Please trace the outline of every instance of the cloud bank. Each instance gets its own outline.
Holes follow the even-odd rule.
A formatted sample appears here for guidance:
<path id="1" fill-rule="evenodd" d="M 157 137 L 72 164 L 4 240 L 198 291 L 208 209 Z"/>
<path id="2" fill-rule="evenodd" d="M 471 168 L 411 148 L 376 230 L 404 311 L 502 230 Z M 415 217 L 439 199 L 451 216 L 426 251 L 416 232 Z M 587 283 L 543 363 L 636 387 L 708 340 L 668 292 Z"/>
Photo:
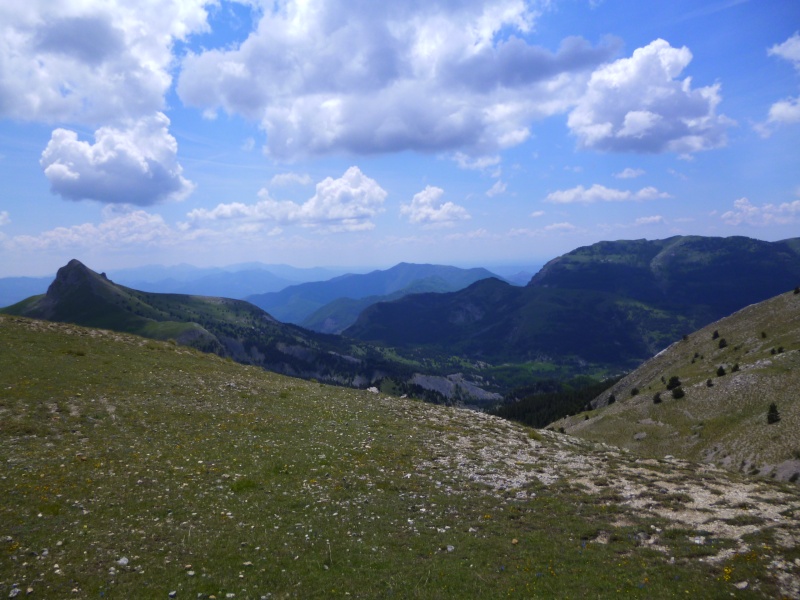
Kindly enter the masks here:
<path id="1" fill-rule="evenodd" d="M 185 57 L 177 88 L 182 101 L 209 113 L 221 110 L 257 121 L 267 133 L 267 150 L 272 157 L 280 158 L 341 152 L 366 154 L 410 150 L 426 152 L 468 149 L 474 154 L 485 154 L 527 140 L 532 119 L 567 111 L 578 97 L 591 71 L 612 57 L 618 44 L 610 42 L 594 47 L 581 38 L 566 38 L 555 52 L 529 44 L 520 37 L 531 32 L 545 2 L 516 0 L 472 0 L 456 3 L 443 0 L 410 0 L 403 2 L 355 2 L 340 0 L 286 0 L 262 15 L 257 27 L 244 42 L 233 48 L 208 50 Z"/>
<path id="2" fill-rule="evenodd" d="M 318 183 L 315 195 L 302 204 L 289 201 L 282 201 L 271 198 L 266 187 L 259 193 L 261 200 L 254 204 L 232 203 L 220 204 L 213 209 L 195 209 L 188 214 L 189 224 L 196 226 L 204 222 L 234 221 L 255 223 L 269 221 L 284 225 L 294 224 L 331 232 L 362 231 L 374 228 L 373 219 L 382 211 L 387 192 L 374 180 L 364 175 L 357 166 L 348 168 L 341 178 L 335 179 L 329 177 Z"/>
<path id="3" fill-rule="evenodd" d="M 659 191 L 653 187 L 645 187 L 636 192 L 608 188 L 599 184 L 595 184 L 587 189 L 580 185 L 570 189 L 552 192 L 545 197 L 544 201 L 557 204 L 590 204 L 598 202 L 611 202 L 642 201 L 669 198 L 669 194 Z"/>

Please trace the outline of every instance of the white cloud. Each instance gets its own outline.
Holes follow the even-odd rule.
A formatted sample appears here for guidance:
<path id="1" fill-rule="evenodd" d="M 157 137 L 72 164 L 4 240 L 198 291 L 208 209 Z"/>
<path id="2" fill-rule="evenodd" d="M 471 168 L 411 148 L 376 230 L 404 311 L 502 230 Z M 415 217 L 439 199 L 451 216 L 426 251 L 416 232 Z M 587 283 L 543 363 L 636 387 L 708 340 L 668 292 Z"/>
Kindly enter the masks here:
<path id="1" fill-rule="evenodd" d="M 0 226 L 8 225 L 11 221 L 8 211 L 0 211 Z"/>
<path id="2" fill-rule="evenodd" d="M 754 205 L 746 198 L 740 198 L 734 202 L 733 210 L 723 213 L 720 218 L 728 225 L 736 225 L 745 224 L 753 226 L 778 225 L 794 224 L 800 222 L 800 200 L 778 204 L 767 204 L 759 206 Z"/>
<path id="3" fill-rule="evenodd" d="M 507 237 L 536 237 L 549 236 L 555 234 L 566 234 L 580 231 L 578 227 L 568 222 L 553 223 L 537 229 L 521 228 L 514 228 L 509 230 Z"/>
<path id="4" fill-rule="evenodd" d="M 443 189 L 427 185 L 424 190 L 414 195 L 411 204 L 401 205 L 401 214 L 406 215 L 411 223 L 432 227 L 439 226 L 452 226 L 455 222 L 471 218 L 466 209 L 449 201 L 443 203 L 439 201 L 444 193 Z"/>
<path id="5" fill-rule="evenodd" d="M 641 169 L 635 169 L 629 167 L 618 173 L 614 174 L 614 177 L 621 179 L 630 179 L 639 177 L 645 174 L 645 171 Z"/>
<path id="6" fill-rule="evenodd" d="M 169 199 L 183 200 L 195 186 L 182 176 L 182 168 L 177 161 L 177 142 L 168 132 L 169 119 L 160 112 L 153 116 L 126 123 L 125 128 L 103 127 L 95 131 L 95 144 L 79 141 L 76 132 L 57 128 L 39 160 L 53 192 L 69 200 L 89 199 L 114 204 L 150 205 Z"/>
<path id="7" fill-rule="evenodd" d="M 768 50 L 768 55 L 773 56 L 777 56 L 793 63 L 795 68 L 800 69 L 800 33 L 796 32 L 783 43 L 775 45 Z"/>
<path id="8" fill-rule="evenodd" d="M 280 187 L 294 185 L 301 185 L 303 186 L 310 185 L 313 181 L 309 174 L 301 174 L 289 172 L 285 173 L 277 174 L 270 179 L 270 186 L 275 186 Z"/>
<path id="9" fill-rule="evenodd" d="M 769 110 L 767 119 L 765 123 L 758 123 L 754 127 L 758 133 L 764 137 L 769 137 L 780 125 L 800 123 L 800 97 L 789 97 L 772 104 Z M 776 44 L 768 50 L 768 55 L 782 58 L 792 63 L 795 68 L 800 72 L 800 33 L 796 33 L 781 44 Z"/>
<path id="10" fill-rule="evenodd" d="M 545 211 L 537 210 L 539 211 L 535 211 L 529 215 L 533 218 L 538 218 L 543 216 L 546 214 Z"/>
<path id="11" fill-rule="evenodd" d="M 634 221 L 636 226 L 643 226 L 657 224 L 663 224 L 665 221 L 664 217 L 659 215 L 653 215 L 655 216 L 643 217 L 638 218 Z"/>
<path id="12" fill-rule="evenodd" d="M 577 228 L 574 225 L 568 222 L 561 222 L 559 223 L 555 223 L 548 225 L 543 228 L 545 232 L 554 232 L 552 231 L 560 232 L 564 232 L 573 231 Z"/>
<path id="13" fill-rule="evenodd" d="M 494 183 L 494 185 L 485 193 L 489 197 L 493 197 L 505 193 L 507 186 L 503 181 L 499 180 Z"/>
<path id="14" fill-rule="evenodd" d="M 662 153 L 666 151 L 686 154 L 722 146 L 726 143 L 726 129 L 733 121 L 716 114 L 716 108 L 721 100 L 719 84 L 692 89 L 690 77 L 678 79 L 693 57 L 688 47 L 674 48 L 666 41 L 659 39 L 634 51 L 633 55 L 598 68 L 592 75 L 586 92 L 569 115 L 568 124 L 583 148 L 620 152 Z"/>
<path id="15" fill-rule="evenodd" d="M 636 192 L 608 188 L 599 184 L 595 184 L 587 189 L 580 185 L 569 189 L 556 191 L 547 195 L 544 201 L 559 204 L 581 203 L 586 204 L 601 202 L 643 201 L 667 198 L 672 197 L 664 192 L 659 192 L 655 187 L 645 187 Z"/>
<path id="16" fill-rule="evenodd" d="M 531 31 L 546 0 L 471 0 L 463 3 L 449 0 L 415 0 L 363 3 L 356 9 L 346 0 L 285 0 L 262 12 L 257 26 L 245 41 L 235 47 L 205 51 L 185 57 L 177 88 L 183 102 L 209 112 L 222 110 L 258 121 L 266 133 L 268 154 L 281 158 L 345 151 L 355 153 L 470 150 L 470 154 L 490 154 L 528 139 L 532 120 L 567 111 L 581 92 L 590 71 L 609 59 L 617 48 L 613 41 L 594 47 L 581 38 L 566 38 L 555 52 L 524 42 L 523 35 Z"/>
<path id="17" fill-rule="evenodd" d="M 35 236 L 24 235 L 12 237 L 6 244 L 13 250 L 39 251 L 44 250 L 64 250 L 78 248 L 88 248 L 114 250 L 128 246 L 161 246 L 173 244 L 177 239 L 178 233 L 169 227 L 160 215 L 152 214 L 142 210 L 119 213 L 109 210 L 103 210 L 104 219 L 100 224 L 86 223 L 69 227 L 58 227 Z"/>
<path id="18" fill-rule="evenodd" d="M 90 1 L 65 0 L 56 2 L 48 0 L 0 3 L 0 116 L 23 120 L 50 122 L 76 122 L 98 125 L 151 114 L 164 108 L 164 96 L 172 83 L 173 44 L 207 28 L 206 0 L 143 0 L 133 3 L 122 0 Z"/>
<path id="19" fill-rule="evenodd" d="M 187 215 L 190 223 L 232 220 L 257 222 L 270 221 L 285 225 L 295 224 L 333 232 L 368 230 L 374 228 L 373 218 L 383 210 L 383 204 L 387 194 L 376 181 L 364 175 L 356 166 L 348 168 L 340 179 L 327 178 L 317 184 L 315 195 L 302 204 L 272 199 L 265 188 L 259 194 L 262 199 L 258 202 L 250 205 L 239 203 L 220 204 L 213 209 L 195 209 Z"/>
<path id="20" fill-rule="evenodd" d="M 475 158 L 469 156 L 461 152 L 456 152 L 453 156 L 453 158 L 461 169 L 470 170 L 485 170 L 492 167 L 496 167 L 500 164 L 501 159 L 499 155 L 482 156 Z"/>

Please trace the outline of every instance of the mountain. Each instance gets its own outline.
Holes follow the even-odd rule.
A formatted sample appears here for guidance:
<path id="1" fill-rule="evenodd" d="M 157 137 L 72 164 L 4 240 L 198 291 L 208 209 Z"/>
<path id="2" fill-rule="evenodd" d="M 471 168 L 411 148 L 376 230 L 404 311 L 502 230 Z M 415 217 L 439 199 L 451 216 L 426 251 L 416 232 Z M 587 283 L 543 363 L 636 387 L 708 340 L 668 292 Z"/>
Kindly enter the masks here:
<path id="1" fill-rule="evenodd" d="M 44 293 L 52 280 L 52 277 L 10 277 L 6 278 L 0 278 L 0 307 L 8 306 L 31 296 Z"/>
<path id="2" fill-rule="evenodd" d="M 491 362 L 513 361 L 571 361 L 575 364 L 594 363 L 612 370 L 630 370 L 682 335 L 745 306 L 794 287 L 800 280 L 800 250 L 796 240 L 765 242 L 740 237 L 730 238 L 675 237 L 665 240 L 604 242 L 575 250 L 548 263 L 523 289 L 495 280 L 483 280 L 455 293 L 416 295 L 368 307 L 343 334 L 361 340 L 401 347 L 422 347 Z"/>
<path id="3" fill-rule="evenodd" d="M 120 333 L 0 315 L 0 528 L 0 596 L 4 598 L 503 598 L 797 598 L 800 591 L 797 542 L 800 537 L 800 489 L 673 458 L 652 459 L 545 430 L 536 431 L 480 413 L 285 377 L 171 344 Z"/>
<path id="4" fill-rule="evenodd" d="M 381 302 L 389 302 L 413 294 L 431 292 L 441 293 L 463 288 L 460 282 L 454 285 L 449 281 L 439 276 L 432 276 L 413 281 L 410 285 L 389 294 L 376 296 L 369 296 L 357 299 L 349 298 L 339 298 L 323 306 L 315 311 L 299 324 L 305 328 L 324 333 L 339 334 L 355 322 L 362 311 L 372 305 Z"/>
<path id="5" fill-rule="evenodd" d="M 216 296 L 241 299 L 254 294 L 279 291 L 290 285 L 333 277 L 342 274 L 344 270 L 320 268 L 298 268 L 280 264 L 242 263 L 225 267 L 201 268 L 185 264 L 170 266 L 153 265 L 129 269 L 113 271 L 114 280 L 131 288 L 160 293 L 174 293 Z"/>
<path id="6" fill-rule="evenodd" d="M 132 281 L 125 283 L 130 287 L 144 291 L 224 297 L 238 299 L 242 299 L 253 294 L 269 291 L 278 291 L 296 282 L 279 277 L 264 269 L 251 269 L 239 271 L 220 271 L 188 279 L 163 279 L 155 281 Z"/>
<path id="7" fill-rule="evenodd" d="M 378 270 L 365 274 L 347 274 L 326 281 L 305 283 L 289 287 L 278 292 L 249 296 L 247 300 L 265 310 L 282 322 L 301 324 L 315 312 L 331 302 L 341 298 L 360 299 L 370 296 L 382 296 L 394 293 L 409 287 L 421 280 L 426 280 L 428 285 L 442 292 L 461 289 L 476 281 L 494 276 L 491 272 L 481 268 L 466 269 L 438 265 L 401 263 L 387 270 Z"/>
<path id="8" fill-rule="evenodd" d="M 591 402 L 592 410 L 555 422 L 552 427 L 562 428 L 572 435 L 625 447 L 644 456 L 657 457 L 672 455 L 781 479 L 797 478 L 800 471 L 800 363 L 800 289 L 745 308 L 705 327 L 668 347 Z M 781 420 L 769 424 L 767 414 L 771 403 L 775 403 Z M 671 388 L 681 390 L 675 399 Z"/>
<path id="9" fill-rule="evenodd" d="M 115 284 L 103 274 L 97 274 L 75 259 L 60 269 L 45 295 L 35 296 L 3 310 L 4 313 L 126 332 L 160 340 L 173 339 L 178 343 L 231 358 L 239 362 L 256 365 L 275 372 L 357 386 L 366 384 L 387 373 L 411 375 L 408 369 L 386 361 L 380 353 L 363 344 L 357 348 L 358 357 L 350 355 L 352 344 L 335 337 L 318 334 L 279 322 L 260 309 L 244 301 L 223 298 L 143 292 Z"/>

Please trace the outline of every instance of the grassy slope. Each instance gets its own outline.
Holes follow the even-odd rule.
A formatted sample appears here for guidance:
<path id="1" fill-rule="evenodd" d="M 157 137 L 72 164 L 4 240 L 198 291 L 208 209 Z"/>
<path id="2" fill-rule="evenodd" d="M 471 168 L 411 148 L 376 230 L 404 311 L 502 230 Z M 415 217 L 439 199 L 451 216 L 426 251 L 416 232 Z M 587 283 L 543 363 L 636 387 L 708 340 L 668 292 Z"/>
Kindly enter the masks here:
<path id="1" fill-rule="evenodd" d="M 624 453 L 546 432 L 539 433 L 484 415 L 286 378 L 168 343 L 69 325 L 0 316 L 0 498 L 0 597 L 30 587 L 37 598 L 164 598 L 175 589 L 179 598 L 222 597 L 374 598 L 511 597 L 729 597 L 771 597 L 800 594 L 795 540 L 800 533 L 798 488 L 755 480 L 674 460 L 635 460 Z M 743 592 L 732 586 L 747 581 Z"/>
<path id="2" fill-rule="evenodd" d="M 553 424 L 573 435 L 626 447 L 646 456 L 674 455 L 694 460 L 710 460 L 725 466 L 787 478 L 800 470 L 800 295 L 788 292 L 770 300 L 746 308 L 701 330 L 674 344 L 632 373 L 595 401 L 595 405 L 606 405 L 610 393 L 618 402 L 599 410 L 580 414 Z M 680 400 L 674 400 L 661 379 L 669 380 L 673 376 L 679 377 L 686 395 Z M 775 424 L 767 424 L 766 411 L 773 401 L 777 404 L 782 420 Z M 661 392 L 662 403 L 654 405 L 653 396 Z M 716 372 L 721 365 L 727 374 L 719 378 Z M 631 390 L 639 389 L 640 394 L 632 398 Z M 640 433 L 647 434 L 642 440 L 633 438 Z M 728 347 L 718 347 L 724 337 Z M 714 339 L 714 331 L 718 331 L 719 339 Z M 740 371 L 731 371 L 736 363 Z M 709 378 L 714 387 L 706 386 Z"/>

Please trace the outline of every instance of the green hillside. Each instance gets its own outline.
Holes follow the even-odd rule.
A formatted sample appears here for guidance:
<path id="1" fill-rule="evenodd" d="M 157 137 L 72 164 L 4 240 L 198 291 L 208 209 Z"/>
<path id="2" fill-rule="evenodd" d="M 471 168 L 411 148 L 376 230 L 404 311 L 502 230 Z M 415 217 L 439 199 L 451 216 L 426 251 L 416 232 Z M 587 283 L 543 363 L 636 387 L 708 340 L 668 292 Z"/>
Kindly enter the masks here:
<path id="1" fill-rule="evenodd" d="M 162 340 L 168 339 L 247 364 L 253 364 L 275 372 L 347 385 L 363 386 L 390 373 L 400 380 L 411 377 L 410 368 L 401 362 L 386 358 L 384 352 L 366 344 L 356 345 L 340 338 L 318 334 L 278 322 L 265 312 L 248 302 L 223 298 L 142 292 L 115 284 L 74 259 L 59 271 L 46 295 L 34 297 L 0 311 L 9 314 L 109 329 Z"/>
<path id="2" fill-rule="evenodd" d="M 670 455 L 717 464 L 728 468 L 780 479 L 797 479 L 800 475 L 800 303 L 800 293 L 788 292 L 774 298 L 746 308 L 698 331 L 675 343 L 637 369 L 591 403 L 597 409 L 554 423 L 572 435 L 625 447 L 645 456 L 660 457 Z M 771 403 L 777 407 L 781 421 L 768 424 L 767 415 Z M 684 397 L 675 399 L 670 388 L 678 386 Z M 609 405 L 611 395 L 616 401 Z"/>
<path id="3" fill-rule="evenodd" d="M 65 598 L 452 598 L 545 597 L 550 598 L 795 597 L 800 589 L 797 538 L 800 533 L 800 494 L 796 486 L 763 481 L 675 459 L 641 460 L 621 451 L 550 432 L 536 432 L 487 415 L 291 379 L 180 346 L 119 333 L 0 315 L 0 465 L 0 595 L 7 597 Z"/>

